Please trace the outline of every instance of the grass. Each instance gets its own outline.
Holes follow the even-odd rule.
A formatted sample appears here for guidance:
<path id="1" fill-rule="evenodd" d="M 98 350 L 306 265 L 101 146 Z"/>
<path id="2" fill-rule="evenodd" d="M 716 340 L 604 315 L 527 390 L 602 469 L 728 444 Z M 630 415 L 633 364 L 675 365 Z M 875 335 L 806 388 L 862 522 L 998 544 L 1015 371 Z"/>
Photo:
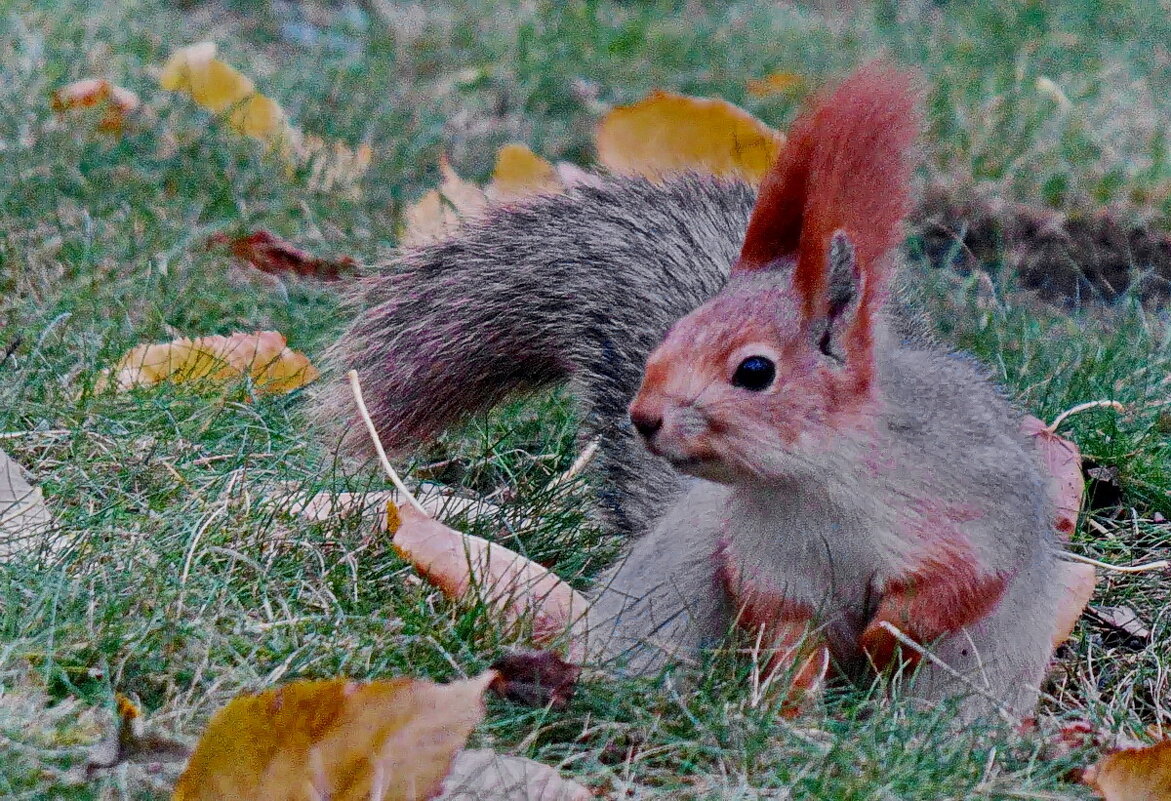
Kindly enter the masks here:
<path id="1" fill-rule="evenodd" d="M 314 357 L 345 323 L 332 287 L 294 279 L 272 281 L 235 267 L 202 245 L 211 234 L 266 228 L 312 251 L 376 262 L 391 253 L 401 208 L 435 183 L 442 152 L 469 178 L 485 179 L 499 144 L 521 139 L 549 158 L 591 162 L 590 129 L 600 106 L 633 100 L 655 87 L 725 97 L 782 126 L 803 95 L 750 98 L 744 83 L 778 69 L 804 75 L 806 89 L 879 51 L 920 66 L 930 90 L 929 173 L 993 185 L 1008 198 L 1070 210 L 1111 203 L 1133 219 L 1163 225 L 1171 208 L 1171 171 L 1163 122 L 1171 111 L 1171 60 L 1155 42 L 1171 41 L 1171 23 L 1154 0 L 870 5 L 846 23 L 775 3 L 627 2 L 387 4 L 11 1 L 0 16 L 0 353 L 16 345 L 0 369 L 0 445 L 39 480 L 70 547 L 53 557 L 18 559 L 0 567 L 0 794 L 12 798 L 158 797 L 149 776 L 123 772 L 78 783 L 67 773 L 118 691 L 138 698 L 158 724 L 190 736 L 234 693 L 297 677 L 417 675 L 445 679 L 482 670 L 507 644 L 483 610 L 460 608 L 410 580 L 412 570 L 354 522 L 308 523 L 275 512 L 265 500 L 287 491 L 383 488 L 375 470 L 346 473 L 320 444 L 298 394 L 260 398 L 247 387 L 162 386 L 120 395 L 93 391 L 97 374 L 134 343 L 272 327 Z M 747 666 L 719 656 L 700 668 L 641 682 L 591 676 L 567 711 L 528 710 L 495 701 L 476 741 L 556 765 L 594 787 L 642 798 L 1041 798 L 1085 795 L 1064 776 L 1092 754 L 1044 758 L 1061 719 L 1088 717 L 1105 731 L 1162 733 L 1171 720 L 1166 577 L 1103 577 L 1097 603 L 1134 606 L 1155 632 L 1150 643 L 1137 648 L 1084 621 L 1060 656 L 1039 734 L 949 728 L 947 711 L 876 705 L 857 692 L 830 699 L 827 711 L 789 725 L 745 692 Z M 1096 463 L 1117 469 L 1120 501 L 1086 514 L 1073 548 L 1122 563 L 1166 554 L 1171 501 L 1168 334 L 1164 314 L 1129 305 L 1072 315 L 1035 304 L 1010 285 L 924 271 L 918 284 L 943 336 L 982 359 L 1025 408 L 1047 419 L 1084 399 L 1117 398 L 1129 412 L 1087 411 L 1064 428 Z M 616 551 L 589 526 L 587 488 L 554 498 L 543 488 L 575 458 L 571 403 L 556 393 L 512 404 L 423 448 L 417 460 L 437 480 L 503 502 L 502 518 L 475 527 L 584 584 Z M 174 47 L 209 38 L 307 133 L 374 148 L 374 164 L 353 192 L 322 191 L 182 98 L 157 89 L 157 68 Z M 86 115 L 62 119 L 48 109 L 53 87 L 96 74 L 141 93 L 147 109 L 121 139 L 97 134 Z M 1037 78 L 1054 80 L 1072 106 L 1038 89 Z M 520 518 L 541 522 L 518 533 Z"/>

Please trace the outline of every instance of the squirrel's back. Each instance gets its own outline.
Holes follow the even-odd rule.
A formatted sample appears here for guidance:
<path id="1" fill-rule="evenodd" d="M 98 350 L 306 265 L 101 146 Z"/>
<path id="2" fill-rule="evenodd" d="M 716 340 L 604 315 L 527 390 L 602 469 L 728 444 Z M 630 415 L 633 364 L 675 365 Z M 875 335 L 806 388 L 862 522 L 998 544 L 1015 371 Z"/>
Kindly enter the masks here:
<path id="1" fill-rule="evenodd" d="M 632 431 L 625 411 L 638 386 L 646 358 L 670 325 L 721 288 L 739 251 L 756 193 L 747 183 L 686 174 L 663 182 L 612 177 L 560 193 L 496 205 L 445 240 L 403 251 L 384 271 L 360 281 L 350 300 L 361 312 L 326 355 L 335 376 L 317 393 L 318 416 L 339 425 L 344 451 L 365 452 L 369 447 L 340 372 L 357 369 L 373 419 L 387 450 L 401 452 L 416 446 L 470 412 L 487 409 L 510 394 L 569 380 L 580 409 L 583 441 L 600 440 L 594 466 L 603 521 L 620 534 L 639 535 L 677 493 L 679 479 L 663 461 L 646 453 Z"/>

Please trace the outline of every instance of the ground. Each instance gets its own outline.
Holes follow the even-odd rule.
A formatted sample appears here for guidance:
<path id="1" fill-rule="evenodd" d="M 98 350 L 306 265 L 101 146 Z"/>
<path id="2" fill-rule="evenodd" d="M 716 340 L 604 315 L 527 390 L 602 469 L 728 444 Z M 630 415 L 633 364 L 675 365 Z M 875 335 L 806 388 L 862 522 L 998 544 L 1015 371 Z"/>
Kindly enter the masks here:
<path id="1" fill-rule="evenodd" d="M 345 471 L 322 444 L 301 393 L 262 397 L 243 384 L 224 391 L 171 385 L 119 394 L 94 387 L 99 374 L 133 344 L 188 336 L 275 328 L 312 359 L 345 324 L 334 284 L 254 274 L 205 244 L 213 234 L 268 229 L 315 253 L 375 264 L 393 252 L 402 208 L 436 183 L 442 153 L 469 178 L 486 180 L 499 145 L 520 140 L 550 159 L 591 164 L 591 127 L 603 108 L 637 99 L 655 87 L 726 98 L 783 128 L 808 90 L 879 52 L 920 68 L 929 93 L 925 175 L 1017 202 L 1083 214 L 1102 208 L 1133 224 L 1164 228 L 1171 188 L 1166 122 L 1171 116 L 1171 22 L 1155 0 L 860 4 L 852 19 L 827 18 L 815 7 L 758 2 L 349 3 L 10 0 L 0 17 L 0 445 L 40 482 L 70 547 L 49 556 L 17 558 L 0 567 L 0 791 L 11 798 L 154 797 L 164 791 L 119 772 L 77 785 L 62 775 L 118 691 L 135 697 L 158 725 L 191 737 L 231 695 L 297 677 L 414 675 L 445 679 L 479 672 L 508 644 L 483 610 L 461 608 L 414 581 L 409 567 L 356 523 L 310 524 L 275 511 L 268 501 L 283 491 L 383 488 L 376 470 Z M 951 728 L 947 712 L 871 703 L 856 692 L 832 696 L 826 709 L 790 724 L 745 690 L 750 668 L 733 658 L 640 682 L 590 675 L 566 711 L 530 710 L 495 701 L 474 742 L 541 760 L 600 790 L 645 798 L 1082 798 L 1067 776 L 1093 752 L 1048 759 L 1060 722 L 1085 718 L 1103 732 L 1158 737 L 1171 720 L 1166 575 L 1103 576 L 1094 604 L 1135 608 L 1154 634 L 1137 642 L 1084 620 L 1059 656 L 1036 733 Z M 1166 315 L 1129 297 L 1076 311 L 1039 302 L 990 263 L 994 277 L 926 271 L 917 285 L 942 337 L 980 358 L 1021 407 L 1047 420 L 1083 400 L 1117 399 L 1127 411 L 1093 410 L 1072 417 L 1062 428 L 1103 471 L 1070 549 L 1124 564 L 1166 555 L 1171 528 L 1171 386 Z M 424 446 L 410 471 L 502 502 L 502 517 L 473 526 L 583 585 L 616 551 L 589 523 L 586 485 L 560 497 L 544 489 L 575 457 L 573 408 L 568 397 L 556 393 L 515 403 Z M 175 48 L 209 38 L 307 133 L 373 150 L 371 170 L 353 185 L 328 188 L 156 82 L 160 66 Z M 138 92 L 145 106 L 119 138 L 96 132 L 92 115 L 60 116 L 49 108 L 52 89 L 96 75 Z M 760 99 L 747 93 L 746 82 L 780 70 L 801 77 L 793 91 Z"/>

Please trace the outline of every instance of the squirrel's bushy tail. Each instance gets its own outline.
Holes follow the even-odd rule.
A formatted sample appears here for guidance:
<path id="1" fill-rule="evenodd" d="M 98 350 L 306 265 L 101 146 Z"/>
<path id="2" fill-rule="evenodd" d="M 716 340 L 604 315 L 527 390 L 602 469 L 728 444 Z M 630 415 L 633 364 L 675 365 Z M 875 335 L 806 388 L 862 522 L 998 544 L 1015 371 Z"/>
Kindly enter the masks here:
<path id="1" fill-rule="evenodd" d="M 404 252 L 383 272 L 360 282 L 351 300 L 361 308 L 356 320 L 328 352 L 325 362 L 332 377 L 317 394 L 319 416 L 340 425 L 343 451 L 364 453 L 370 446 L 341 373 L 356 368 L 379 435 L 389 451 L 409 450 L 469 413 L 489 408 L 508 395 L 569 379 L 581 409 L 583 438 L 602 437 L 596 468 L 602 471 L 600 502 L 607 521 L 621 533 L 637 534 L 671 497 L 679 479 L 643 449 L 630 430 L 625 410 L 638 386 L 646 358 L 670 325 L 720 289 L 739 250 L 755 196 L 746 184 L 685 175 L 660 185 L 639 179 L 607 179 L 604 183 L 497 207 L 446 240 Z"/>

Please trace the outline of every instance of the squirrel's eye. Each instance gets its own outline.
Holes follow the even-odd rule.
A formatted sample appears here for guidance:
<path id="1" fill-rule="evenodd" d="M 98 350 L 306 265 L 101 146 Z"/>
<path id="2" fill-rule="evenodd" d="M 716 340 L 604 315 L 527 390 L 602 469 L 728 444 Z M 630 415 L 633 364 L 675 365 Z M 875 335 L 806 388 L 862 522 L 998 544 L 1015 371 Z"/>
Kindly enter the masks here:
<path id="1" fill-rule="evenodd" d="M 754 391 L 763 391 L 771 385 L 776 375 L 775 364 L 769 359 L 762 356 L 750 356 L 742 361 L 734 373 L 731 383 L 735 386 Z"/>

